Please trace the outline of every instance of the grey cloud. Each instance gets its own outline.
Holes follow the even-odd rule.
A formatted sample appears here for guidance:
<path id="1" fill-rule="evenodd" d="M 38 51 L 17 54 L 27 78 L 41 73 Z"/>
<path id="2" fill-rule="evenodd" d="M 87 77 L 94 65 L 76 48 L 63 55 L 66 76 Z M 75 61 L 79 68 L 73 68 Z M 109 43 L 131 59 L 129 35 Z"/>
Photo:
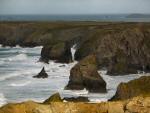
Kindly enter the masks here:
<path id="1" fill-rule="evenodd" d="M 150 0 L 0 0 L 0 14 L 92 14 L 99 13 L 97 14 L 108 13 L 150 13 Z"/>

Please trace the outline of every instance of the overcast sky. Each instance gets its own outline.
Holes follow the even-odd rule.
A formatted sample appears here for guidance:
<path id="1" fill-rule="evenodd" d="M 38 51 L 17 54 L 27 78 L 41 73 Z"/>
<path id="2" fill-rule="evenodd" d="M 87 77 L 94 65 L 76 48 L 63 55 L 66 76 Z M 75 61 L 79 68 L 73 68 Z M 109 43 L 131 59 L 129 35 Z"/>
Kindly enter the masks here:
<path id="1" fill-rule="evenodd" d="M 0 0 L 0 14 L 94 14 L 119 13 L 150 13 L 150 0 Z"/>

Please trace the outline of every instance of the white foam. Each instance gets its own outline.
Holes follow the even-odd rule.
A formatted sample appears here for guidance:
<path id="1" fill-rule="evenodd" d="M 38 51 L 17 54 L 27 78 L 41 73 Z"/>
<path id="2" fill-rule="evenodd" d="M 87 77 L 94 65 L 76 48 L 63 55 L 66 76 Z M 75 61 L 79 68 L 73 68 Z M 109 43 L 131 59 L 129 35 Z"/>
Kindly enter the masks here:
<path id="1" fill-rule="evenodd" d="M 44 47 L 42 46 L 37 46 L 33 48 L 37 49 L 42 49 Z"/>
<path id="2" fill-rule="evenodd" d="M 12 48 L 17 48 L 15 49 L 20 48 L 22 47 L 18 45 L 17 45 L 14 47 Z"/>
<path id="3" fill-rule="evenodd" d="M 30 81 L 26 81 L 28 82 L 20 83 L 11 83 L 10 86 L 15 87 L 19 87 L 26 86 L 32 82 Z"/>
<path id="4" fill-rule="evenodd" d="M 0 48 L 2 48 L 2 45 L 0 43 Z"/>
<path id="5" fill-rule="evenodd" d="M 8 58 L 8 61 L 19 61 L 26 60 L 27 59 L 27 55 L 25 54 L 18 54 L 18 55 L 11 57 Z"/>
<path id="6" fill-rule="evenodd" d="M 103 98 L 99 98 L 101 99 L 96 98 L 98 99 L 88 99 L 91 101 L 88 103 L 96 103 L 105 102 L 109 99 Z"/>
<path id="7" fill-rule="evenodd" d="M 75 56 L 76 49 L 76 45 L 77 44 L 73 45 L 71 49 L 72 56 L 73 62 L 75 59 L 74 55 Z"/>
<path id="8" fill-rule="evenodd" d="M 18 72 L 14 73 L 16 72 L 9 74 L 8 75 L 4 75 L 0 77 L 0 81 L 3 81 L 10 78 L 15 77 L 20 75 Z"/>
<path id="9" fill-rule="evenodd" d="M 0 95 L 0 107 L 7 103 L 7 100 L 1 92 Z"/>

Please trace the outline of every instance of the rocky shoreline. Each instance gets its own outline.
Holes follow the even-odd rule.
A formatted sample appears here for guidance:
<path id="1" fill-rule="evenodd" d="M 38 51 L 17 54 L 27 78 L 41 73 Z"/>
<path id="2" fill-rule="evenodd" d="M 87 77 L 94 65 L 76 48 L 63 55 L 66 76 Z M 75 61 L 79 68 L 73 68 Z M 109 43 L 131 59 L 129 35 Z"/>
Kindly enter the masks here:
<path id="1" fill-rule="evenodd" d="M 73 45 L 76 44 L 75 60 L 79 61 L 83 59 L 88 55 L 95 54 L 98 62 L 98 69 L 105 68 L 108 70 L 108 75 L 120 75 L 133 74 L 138 73 L 138 70 L 148 72 L 150 71 L 150 45 L 149 47 L 150 39 L 150 23 L 127 23 L 115 22 L 111 23 L 107 22 L 0 22 L 0 43 L 4 46 L 14 46 L 19 45 L 23 47 L 43 46 L 41 53 L 41 58 L 40 60 L 48 63 L 49 60 L 55 60 L 56 62 L 67 63 L 72 62 L 72 58 L 70 50 Z"/>
<path id="2" fill-rule="evenodd" d="M 120 86 L 119 86 L 115 97 L 116 99 L 116 96 L 118 101 L 113 101 L 98 103 L 93 104 L 89 103 L 85 103 L 76 101 L 78 99 L 72 99 L 72 102 L 63 102 L 64 100 L 60 97 L 59 93 L 57 93 L 53 95 L 42 103 L 32 102 L 34 101 L 29 101 L 21 103 L 15 104 L 8 104 L 0 108 L 0 113 L 149 113 L 150 109 L 150 83 L 150 76 L 145 76 L 127 83 L 126 88 L 126 89 L 136 87 L 135 84 L 139 86 L 142 86 L 142 84 L 144 88 L 137 87 L 136 89 L 134 88 L 131 91 L 127 92 L 128 96 L 129 95 L 133 92 L 134 92 L 138 91 L 138 95 L 133 93 L 132 98 L 128 97 L 121 101 L 119 97 L 123 95 L 120 94 L 124 93 L 126 94 L 126 91 L 124 87 Z M 123 93 L 117 93 L 120 92 L 120 88 L 122 92 Z M 143 85 L 144 83 L 148 85 L 145 86 Z M 147 89 L 145 92 L 145 88 Z"/>
<path id="3" fill-rule="evenodd" d="M 0 43 L 4 46 L 14 46 L 19 45 L 23 47 L 43 46 L 41 53 L 41 57 L 38 61 L 49 63 L 49 60 L 53 60 L 60 63 L 69 63 L 73 61 L 72 57 L 75 57 L 75 60 L 79 62 L 70 70 L 70 75 L 68 84 L 65 89 L 77 90 L 86 89 L 90 92 L 99 93 L 106 93 L 106 83 L 100 75 L 97 70 L 105 68 L 107 70 L 107 74 L 111 76 L 123 76 L 129 74 L 136 74 L 140 72 L 150 72 L 150 23 L 124 23 L 118 22 L 114 23 L 100 22 L 0 22 Z M 111 100 L 112 102 L 93 104 L 79 102 L 78 100 L 82 99 L 88 101 L 87 99 L 79 98 L 65 98 L 72 101 L 77 101 L 77 103 L 67 102 L 63 102 L 59 97 L 55 99 L 51 99 L 46 100 L 46 105 L 44 101 L 44 103 L 38 103 L 30 101 L 17 104 L 9 104 L 4 106 L 0 108 L 0 113 L 67 113 L 65 112 L 74 113 L 131 113 L 149 113 L 150 97 L 150 83 L 150 76 L 146 76 L 126 83 L 121 83 L 118 87 L 116 94 Z M 44 78 L 48 77 L 44 69 L 35 77 L 40 78 Z M 71 47 L 76 44 L 76 49 L 75 56 L 71 56 Z M 55 100 L 59 100 L 58 102 Z"/>

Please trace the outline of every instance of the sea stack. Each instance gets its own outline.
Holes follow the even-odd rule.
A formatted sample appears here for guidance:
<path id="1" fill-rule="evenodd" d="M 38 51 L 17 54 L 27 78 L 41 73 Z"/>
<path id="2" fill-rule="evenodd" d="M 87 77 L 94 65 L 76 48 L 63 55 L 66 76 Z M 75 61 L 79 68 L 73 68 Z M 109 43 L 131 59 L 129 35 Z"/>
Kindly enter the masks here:
<path id="1" fill-rule="evenodd" d="M 70 72 L 70 75 L 69 80 L 70 78 L 68 85 L 64 88 L 67 90 L 83 90 L 85 87 L 89 92 L 102 93 L 106 93 L 106 83 L 103 79 L 99 74 L 97 70 L 97 65 L 96 56 L 94 55 L 90 55 L 88 56 L 82 60 L 72 68 Z"/>
<path id="2" fill-rule="evenodd" d="M 48 74 L 46 72 L 44 66 L 41 71 L 38 75 L 32 77 L 35 78 L 48 78 Z"/>

